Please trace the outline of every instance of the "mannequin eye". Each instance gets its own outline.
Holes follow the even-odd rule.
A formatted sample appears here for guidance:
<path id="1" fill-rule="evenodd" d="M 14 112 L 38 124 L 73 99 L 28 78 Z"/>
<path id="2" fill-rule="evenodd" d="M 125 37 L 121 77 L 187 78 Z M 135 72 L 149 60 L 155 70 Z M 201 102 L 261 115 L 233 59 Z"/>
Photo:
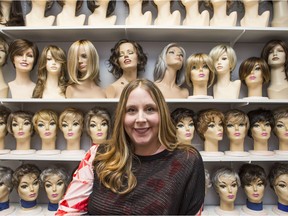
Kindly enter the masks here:
<path id="1" fill-rule="evenodd" d="M 57 124 L 53 121 L 54 122 L 50 122 L 50 125 L 53 126 Z"/>
<path id="2" fill-rule="evenodd" d="M 265 127 L 270 127 L 270 125 L 271 127 L 270 122 L 266 122 L 265 125 Z"/>
<path id="3" fill-rule="evenodd" d="M 194 64 L 191 69 L 194 70 L 198 69 L 197 68 Z"/>
<path id="4" fill-rule="evenodd" d="M 208 127 L 213 128 L 215 127 L 215 123 L 210 123 L 209 122 Z"/>
<path id="5" fill-rule="evenodd" d="M 204 66 L 203 64 L 203 69 L 209 69 L 208 65 L 206 63 Z"/>
<path id="6" fill-rule="evenodd" d="M 36 126 L 40 127 L 44 127 L 44 124 L 42 123 L 38 123 L 38 125 Z"/>
<path id="7" fill-rule="evenodd" d="M 240 123 L 239 126 L 240 127 L 245 127 L 245 124 L 244 123 Z"/>
<path id="8" fill-rule="evenodd" d="M 226 128 L 227 126 L 227 128 L 231 128 L 235 125 L 231 124 L 227 124 Z"/>
<path id="9" fill-rule="evenodd" d="M 53 184 L 47 183 L 45 185 L 46 188 L 50 188 L 52 185 Z"/>
<path id="10" fill-rule="evenodd" d="M 0 187 L 1 187 L 5 184 L 3 182 L 0 182 Z"/>
<path id="11" fill-rule="evenodd" d="M 256 66 L 258 67 L 255 67 L 255 71 L 260 71 L 261 70 L 260 66 Z"/>
<path id="12" fill-rule="evenodd" d="M 30 121 L 26 120 L 24 123 L 25 126 L 31 125 Z"/>
<path id="13" fill-rule="evenodd" d="M 93 127 L 92 128 L 96 127 L 96 124 L 90 124 L 89 127 Z"/>
<path id="14" fill-rule="evenodd" d="M 175 52 L 171 50 L 172 51 L 168 51 L 169 54 L 175 54 Z"/>
<path id="15" fill-rule="evenodd" d="M 25 189 L 29 186 L 25 184 L 26 185 L 21 185 L 20 187 L 21 189 Z"/>
<path id="16" fill-rule="evenodd" d="M 61 186 L 65 183 L 61 181 L 57 183 L 57 186 Z"/>
<path id="17" fill-rule="evenodd" d="M 12 123 L 12 127 L 17 127 L 19 125 L 16 123 Z"/>
<path id="18" fill-rule="evenodd" d="M 226 188 L 226 185 L 224 184 L 220 184 L 219 187 L 222 188 Z"/>
<path id="19" fill-rule="evenodd" d="M 107 126 L 109 124 L 106 122 L 102 122 L 101 126 Z"/>
<path id="20" fill-rule="evenodd" d="M 236 183 L 233 183 L 231 186 L 234 188 L 238 187 Z"/>
<path id="21" fill-rule="evenodd" d="M 73 125 L 74 126 L 78 126 L 81 125 L 77 122 L 74 122 Z"/>
<path id="22" fill-rule="evenodd" d="M 189 126 L 190 127 L 194 127 L 194 123 L 189 123 L 188 127 Z"/>
<path id="23" fill-rule="evenodd" d="M 184 124 L 180 123 L 175 126 L 178 128 L 183 128 L 184 126 Z"/>
<path id="24" fill-rule="evenodd" d="M 260 125 L 259 123 L 255 123 L 253 126 L 253 128 L 257 128 L 261 126 Z"/>
<path id="25" fill-rule="evenodd" d="M 62 126 L 63 128 L 68 127 L 68 124 L 64 123 L 62 123 Z"/>
<path id="26" fill-rule="evenodd" d="M 278 128 L 283 128 L 285 126 L 281 123 L 279 123 L 275 126 Z"/>
<path id="27" fill-rule="evenodd" d="M 0 121 L 0 125 L 5 125 L 5 122 L 4 121 Z"/>

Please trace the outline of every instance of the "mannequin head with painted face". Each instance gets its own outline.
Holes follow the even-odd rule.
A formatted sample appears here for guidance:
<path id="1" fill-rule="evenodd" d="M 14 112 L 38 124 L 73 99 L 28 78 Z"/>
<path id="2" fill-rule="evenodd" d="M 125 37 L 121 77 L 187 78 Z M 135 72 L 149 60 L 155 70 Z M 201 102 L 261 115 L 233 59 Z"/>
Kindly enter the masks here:
<path id="1" fill-rule="evenodd" d="M 8 117 L 11 112 L 11 110 L 6 107 L 1 105 L 0 108 L 0 150 L 3 149 L 4 149 L 4 139 L 7 134 L 7 123 Z"/>
<path id="2" fill-rule="evenodd" d="M 12 181 L 13 171 L 11 168 L 3 166 L 0 166 L 0 203 L 8 202 L 9 200 L 9 196 L 11 192 L 13 189 L 13 185 Z"/>
<path id="3" fill-rule="evenodd" d="M 279 141 L 279 150 L 281 150 L 288 151 L 288 108 L 286 107 L 282 107 L 284 108 L 279 108 L 274 110 L 273 113 L 275 124 L 274 130 L 273 131 L 274 133 L 277 137 Z"/>

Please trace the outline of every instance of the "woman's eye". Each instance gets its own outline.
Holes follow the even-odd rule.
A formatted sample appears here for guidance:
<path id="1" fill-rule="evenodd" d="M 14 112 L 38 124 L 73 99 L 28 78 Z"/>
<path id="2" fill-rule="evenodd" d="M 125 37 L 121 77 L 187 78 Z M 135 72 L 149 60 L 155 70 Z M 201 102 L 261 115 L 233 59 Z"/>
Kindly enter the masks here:
<path id="1" fill-rule="evenodd" d="M 25 189 L 29 186 L 27 185 L 21 185 L 20 188 Z"/>
<path id="2" fill-rule="evenodd" d="M 135 108 L 131 108 L 131 107 L 127 109 L 126 112 L 130 114 L 134 114 L 136 111 L 136 109 Z"/>
<path id="3" fill-rule="evenodd" d="M 156 110 L 155 109 L 154 107 L 148 107 L 146 110 L 146 112 L 151 113 L 152 113 Z"/>

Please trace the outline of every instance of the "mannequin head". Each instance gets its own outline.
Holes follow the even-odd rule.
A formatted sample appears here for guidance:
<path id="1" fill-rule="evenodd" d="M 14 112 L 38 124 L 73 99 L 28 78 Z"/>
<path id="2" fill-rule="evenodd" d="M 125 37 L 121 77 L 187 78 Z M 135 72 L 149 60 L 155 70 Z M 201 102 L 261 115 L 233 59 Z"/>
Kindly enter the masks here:
<path id="1" fill-rule="evenodd" d="M 89 10 L 93 13 L 96 8 L 100 7 L 101 3 L 101 1 L 104 1 L 102 0 L 87 0 L 87 6 Z M 118 1 L 114 0 L 103 0 L 107 2 L 109 2 L 108 5 L 107 11 L 106 13 L 106 17 L 107 17 L 111 16 L 114 11 L 116 6 L 116 2 Z"/>
<path id="2" fill-rule="evenodd" d="M 6 64 L 8 55 L 8 51 L 9 47 L 6 41 L 2 38 L 0 38 L 0 67 L 1 67 Z"/>
<path id="3" fill-rule="evenodd" d="M 204 169 L 205 175 L 205 194 L 207 194 L 207 190 L 212 186 L 212 183 L 209 172 L 207 169 Z"/>
<path id="4" fill-rule="evenodd" d="M 228 9 L 232 6 L 233 2 L 232 0 L 204 0 L 207 6 L 213 9 L 212 10 L 215 8 L 212 6 L 215 6 L 217 4 L 227 4 L 227 9 Z"/>
<path id="5" fill-rule="evenodd" d="M 213 83 L 214 82 L 215 70 L 211 57 L 203 53 L 196 53 L 198 54 L 193 54 L 189 56 L 186 62 L 186 71 L 185 75 L 186 81 L 187 84 L 192 87 L 194 82 L 196 83 L 199 82 L 203 81 L 207 82 L 207 87 L 209 88 Z"/>
<path id="6" fill-rule="evenodd" d="M 9 0 L 6 2 L 10 1 L 11 5 L 9 13 L 9 17 L 8 21 L 4 22 L 3 21 L 0 23 L 1 25 L 12 26 L 23 26 L 24 24 L 23 12 L 22 11 L 21 1 L 15 1 Z M 3 15 L 3 9 L 4 9 L 1 4 L 1 1 L 0 3 L 0 17 L 4 16 Z"/>
<path id="7" fill-rule="evenodd" d="M 34 134 L 34 130 L 32 122 L 33 115 L 34 114 L 28 111 L 14 111 L 16 112 L 12 112 L 8 117 L 7 122 L 7 129 L 9 133 L 13 135 L 16 140 L 18 139 L 22 139 L 29 138 Z"/>
<path id="8" fill-rule="evenodd" d="M 0 139 L 4 139 L 5 135 L 6 137 L 7 131 L 7 121 L 8 117 L 11 112 L 7 107 L 1 105 L 0 108 Z"/>
<path id="9" fill-rule="evenodd" d="M 171 113 L 171 117 L 176 128 L 176 132 L 177 140 L 184 143 L 191 144 L 191 142 L 193 138 L 195 129 L 194 122 L 195 113 L 192 110 L 184 108 L 177 108 Z"/>
<path id="10" fill-rule="evenodd" d="M 21 56 L 26 53 L 28 57 L 29 56 L 30 57 L 31 65 L 30 71 L 34 69 L 34 68 L 37 63 L 38 58 L 39 54 L 38 48 L 36 44 L 32 42 L 25 39 L 16 39 L 10 44 L 9 49 L 10 59 L 15 69 L 16 67 L 16 70 L 19 66 L 15 60 L 17 60 L 18 57 Z"/>
<path id="11" fill-rule="evenodd" d="M 242 165 L 239 170 L 239 175 L 241 182 L 241 184 L 247 197 L 248 201 L 252 202 L 253 203 L 261 203 L 264 196 L 265 188 L 267 183 L 266 180 L 266 175 L 264 169 L 258 165 L 254 164 L 247 163 Z"/>
<path id="12" fill-rule="evenodd" d="M 13 170 L 11 168 L 3 166 L 0 166 L 0 203 L 1 203 L 9 201 L 9 196 L 13 188 L 12 178 L 13 174 Z"/>
<path id="13" fill-rule="evenodd" d="M 283 65 L 285 69 L 285 72 L 286 80 L 288 80 L 288 47 L 286 43 L 284 41 L 280 40 L 272 40 L 268 42 L 267 42 L 263 48 L 261 53 L 261 57 L 267 62 L 270 68 L 270 69 L 276 66 Z M 274 60 L 273 59 L 274 55 L 278 57 L 278 59 Z"/>
<path id="14" fill-rule="evenodd" d="M 94 80 L 97 85 L 100 83 L 99 70 L 99 56 L 97 51 L 94 45 L 88 40 L 78 40 L 71 45 L 68 51 L 67 60 L 68 58 L 67 66 L 70 83 L 73 84 L 73 83 L 80 84 L 82 80 L 83 81 L 88 80 Z"/>
<path id="15" fill-rule="evenodd" d="M 237 140 L 242 139 L 244 140 L 247 134 L 249 127 L 249 121 L 248 117 L 243 111 L 235 109 L 232 109 L 225 113 L 224 128 L 228 138 L 230 139 L 228 140 Z"/>
<path id="16" fill-rule="evenodd" d="M 44 110 L 40 110 L 35 113 L 32 120 L 33 121 L 33 125 L 35 129 L 36 133 L 38 133 L 41 139 L 43 140 L 47 139 L 48 140 L 52 139 L 56 139 L 57 131 L 58 120 L 58 116 L 56 112 L 52 110 L 46 109 L 42 109 Z"/>
<path id="17" fill-rule="evenodd" d="M 175 68 L 177 68 L 177 71 L 175 83 L 176 85 L 180 86 L 184 83 L 185 79 L 185 69 L 184 71 L 185 65 L 186 53 L 183 47 L 182 47 L 176 43 L 170 43 L 163 48 L 160 54 L 156 63 L 153 76 L 155 81 L 162 81 L 166 72 L 167 67 L 174 63 L 171 58 L 171 55 L 175 56 L 179 56 L 182 57 L 182 62 L 176 63 L 178 67 L 178 69 L 175 65 Z"/>
<path id="18" fill-rule="evenodd" d="M 32 164 L 24 164 L 20 166 L 14 171 L 13 178 L 13 182 L 14 186 L 16 189 L 20 198 L 25 201 L 34 201 L 37 199 L 39 190 L 39 177 L 41 172 L 39 168 L 36 165 Z"/>
<path id="19" fill-rule="evenodd" d="M 268 175 L 270 186 L 274 191 L 278 198 L 278 202 L 284 205 L 288 205 L 288 195 L 287 197 L 288 191 L 288 164 L 286 163 L 280 163 L 278 162 L 273 164 Z"/>
<path id="20" fill-rule="evenodd" d="M 206 110 L 201 110 L 197 115 L 196 126 L 196 130 L 198 134 L 202 140 L 211 139 L 217 139 L 222 140 L 223 136 L 223 132 L 224 115 L 223 113 L 216 109 L 204 109 Z"/>
<path id="21" fill-rule="evenodd" d="M 270 79 L 270 72 L 269 67 L 264 59 L 257 57 L 250 57 L 242 62 L 239 69 L 239 77 L 243 84 L 247 85 L 248 87 L 254 84 L 258 84 L 262 85 L 264 83 L 268 83 Z"/>
<path id="22" fill-rule="evenodd" d="M 274 127 L 274 120 L 273 115 L 271 110 L 267 110 L 260 108 L 259 109 L 253 110 L 248 112 L 247 114 L 249 119 L 250 125 L 248 132 L 248 136 L 254 139 L 255 140 L 265 140 L 270 138 L 270 133 L 271 131 Z"/>
<path id="23" fill-rule="evenodd" d="M 120 78 L 123 74 L 124 69 L 122 64 L 123 58 L 135 59 L 135 63 L 131 62 L 136 65 L 134 66 L 137 68 L 137 72 L 143 71 L 144 70 L 147 63 L 147 55 L 144 53 L 142 48 L 140 44 L 132 40 L 126 39 L 120 39 L 111 50 L 111 54 L 109 60 L 108 59 L 110 70 L 108 71 L 113 74 L 116 79 Z"/>
<path id="24" fill-rule="evenodd" d="M 237 59 L 236 54 L 234 50 L 231 46 L 223 44 L 221 44 L 216 46 L 210 51 L 209 56 L 212 58 L 217 74 L 222 72 L 226 72 L 229 70 L 231 74 L 237 63 Z M 222 67 L 221 69 L 217 69 L 217 65 L 220 64 L 221 62 Z"/>
<path id="25" fill-rule="evenodd" d="M 240 186 L 240 180 L 238 174 L 232 169 L 228 167 L 224 167 L 219 169 L 213 174 L 212 179 L 212 183 L 213 187 L 220 198 L 220 205 L 221 207 L 221 203 L 234 203 L 237 193 L 238 189 Z"/>
<path id="26" fill-rule="evenodd" d="M 83 123 L 84 117 L 82 111 L 79 110 L 75 108 L 67 108 L 60 114 L 59 119 L 59 127 L 63 133 L 64 137 L 66 140 L 70 140 L 79 139 L 80 136 L 81 138 L 83 127 Z"/>
<path id="27" fill-rule="evenodd" d="M 43 185 L 46 192 L 48 198 L 50 202 L 56 204 L 62 199 L 68 185 L 69 181 L 69 176 L 65 170 L 61 168 L 51 167 L 47 168 L 41 172 L 40 176 L 41 182 Z"/>
<path id="28" fill-rule="evenodd" d="M 288 143 L 288 108 L 286 107 L 282 107 L 284 108 L 279 108 L 273 111 L 274 120 L 275 122 L 275 126 L 273 131 L 280 141 L 287 141 Z"/>
<path id="29" fill-rule="evenodd" d="M 79 12 L 79 11 L 81 8 L 83 4 L 83 0 L 72 0 L 74 1 L 68 0 L 57 0 L 57 3 L 63 8 L 66 3 L 69 2 L 67 3 L 72 2 L 72 3 L 75 2 L 76 4 L 76 11 L 75 11 L 76 13 Z"/>
<path id="30" fill-rule="evenodd" d="M 105 108 L 99 107 L 94 107 L 86 113 L 85 118 L 85 129 L 87 133 L 91 139 L 94 144 L 99 144 L 104 141 L 110 138 L 111 134 L 112 126 L 111 117 L 109 113 Z"/>
<path id="31" fill-rule="evenodd" d="M 66 85 L 67 63 L 66 65 L 66 55 L 65 53 L 60 47 L 52 45 L 49 45 L 45 47 L 44 48 L 39 59 L 38 69 L 38 73 L 36 86 L 33 93 L 33 98 L 42 98 L 44 89 L 46 85 L 47 77 L 57 75 L 58 77 L 58 86 L 60 87 L 61 91 L 62 94 L 65 95 Z"/>
<path id="32" fill-rule="evenodd" d="M 54 4 L 54 0 L 47 0 L 43 1 L 43 0 L 42 1 L 34 0 L 29 0 L 27 1 L 29 6 L 29 7 L 33 7 L 32 4 L 32 3 L 36 3 L 41 4 L 45 3 L 45 11 L 49 10 L 53 5 Z"/>

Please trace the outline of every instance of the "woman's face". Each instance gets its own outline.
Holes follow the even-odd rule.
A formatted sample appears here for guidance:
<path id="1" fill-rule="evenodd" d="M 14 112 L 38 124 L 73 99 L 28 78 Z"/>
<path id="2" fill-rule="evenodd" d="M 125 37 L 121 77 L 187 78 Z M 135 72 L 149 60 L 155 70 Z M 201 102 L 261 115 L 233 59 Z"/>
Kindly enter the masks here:
<path id="1" fill-rule="evenodd" d="M 171 66 L 177 70 L 177 71 L 180 70 L 183 64 L 183 57 L 184 55 L 182 51 L 179 47 L 173 46 L 175 47 L 171 47 L 167 50 L 166 57 L 166 63 L 168 67 Z"/>
<path id="2" fill-rule="evenodd" d="M 88 56 L 85 49 L 83 45 L 80 45 L 78 53 L 78 71 L 81 73 L 86 73 L 88 69 Z"/>
<path id="3" fill-rule="evenodd" d="M 126 107 L 126 111 L 124 119 L 124 127 L 126 132 L 135 148 L 135 153 L 141 155 L 149 154 L 158 150 L 161 145 L 158 138 L 159 125 L 160 123 L 159 111 L 157 106 L 148 92 L 144 88 L 138 87 L 132 91 L 128 97 Z M 138 99 L 141 98 L 141 100 Z"/>
<path id="4" fill-rule="evenodd" d="M 0 66 L 3 66 L 5 63 L 6 55 L 7 55 L 5 51 L 4 47 L 1 43 L 0 46 Z"/>
<path id="5" fill-rule="evenodd" d="M 192 66 L 190 74 L 190 80 L 193 82 L 191 83 L 203 82 L 208 83 L 210 70 L 209 69 L 208 65 L 206 63 L 202 63 L 197 66 L 195 65 Z"/>
<path id="6" fill-rule="evenodd" d="M 178 141 L 185 143 L 191 144 L 191 140 L 193 139 L 194 131 L 195 129 L 193 119 L 190 117 L 185 117 L 178 122 L 176 126 L 176 134 Z"/>
<path id="7" fill-rule="evenodd" d="M 226 127 L 227 137 L 231 140 L 244 140 L 246 136 L 247 132 L 247 129 L 246 124 L 242 123 L 233 123 L 228 121 L 227 125 L 226 123 Z"/>
<path id="8" fill-rule="evenodd" d="M 16 140 L 17 139 L 23 139 L 31 137 L 31 131 L 32 123 L 28 119 L 24 119 L 20 117 L 14 117 L 12 121 L 12 128 L 13 134 Z"/>
<path id="9" fill-rule="evenodd" d="M 244 186 L 244 191 L 246 195 L 248 200 L 253 203 L 261 203 L 264 195 L 265 187 L 264 183 L 263 182 L 260 178 L 257 178 L 257 179 L 249 184 Z"/>
<path id="10" fill-rule="evenodd" d="M 228 72 L 230 73 L 230 62 L 227 54 L 226 52 L 224 53 L 220 56 L 219 57 L 214 63 L 214 65 L 218 74 L 224 74 Z"/>
<path id="11" fill-rule="evenodd" d="M 268 140 L 270 138 L 271 130 L 271 126 L 269 122 L 270 121 L 265 121 L 267 122 L 257 122 L 252 126 L 251 133 L 254 140 Z"/>
<path id="12" fill-rule="evenodd" d="M 0 180 L 0 203 L 3 203 L 9 200 L 9 196 L 10 192 L 9 188 Z"/>
<path id="13" fill-rule="evenodd" d="M 123 71 L 132 70 L 137 70 L 138 58 L 136 49 L 132 43 L 122 43 L 119 47 L 119 56 L 118 60 L 120 67 Z"/>
<path id="14" fill-rule="evenodd" d="M 237 181 L 235 177 L 226 175 L 223 175 L 219 177 L 219 181 L 217 189 L 221 202 L 228 203 L 234 202 L 235 201 L 238 189 Z"/>
<path id="15" fill-rule="evenodd" d="M 79 120 L 70 115 L 64 118 L 61 124 L 62 128 L 61 129 L 63 133 L 65 139 L 68 140 L 79 139 L 77 138 L 81 137 L 82 131 L 82 126 L 79 121 Z"/>
<path id="16" fill-rule="evenodd" d="M 15 66 L 16 70 L 26 72 L 30 72 L 32 70 L 35 58 L 33 52 L 31 48 L 29 48 L 21 54 L 17 55 L 14 56 L 14 60 L 13 62 Z"/>
<path id="17" fill-rule="evenodd" d="M 59 202 L 62 198 L 65 192 L 65 186 L 64 182 L 58 175 L 54 174 L 48 176 L 45 181 L 44 184 L 45 190 L 47 194 L 47 196 L 50 202 L 55 204 Z"/>
<path id="18" fill-rule="evenodd" d="M 275 133 L 278 138 L 278 139 L 283 140 L 288 140 L 288 118 L 281 118 L 277 120 L 275 126 Z"/>
<path id="19" fill-rule="evenodd" d="M 21 179 L 17 190 L 20 198 L 26 201 L 33 201 L 37 199 L 39 190 L 39 180 L 35 174 L 25 174 Z"/>
<path id="20" fill-rule="evenodd" d="M 218 140 L 218 141 L 223 139 L 223 123 L 221 119 L 217 116 L 215 116 L 214 119 L 214 121 L 208 123 L 208 127 L 206 131 L 203 135 L 204 135 L 205 140 Z"/>
<path id="21" fill-rule="evenodd" d="M 259 64 L 260 63 L 256 63 L 253 68 L 249 75 L 245 78 L 245 82 L 248 87 L 253 87 L 255 85 L 262 85 L 263 81 L 262 69 L 261 68 Z"/>
<path id="22" fill-rule="evenodd" d="M 275 47 L 270 50 L 268 57 L 268 65 L 271 67 L 275 67 L 284 65 L 286 61 L 286 55 L 284 50 L 282 46 L 280 45 L 276 45 Z"/>
<path id="23" fill-rule="evenodd" d="M 1 116 L 0 118 L 0 139 L 3 139 L 6 135 L 7 130 L 6 125 L 3 118 Z"/>
<path id="24" fill-rule="evenodd" d="M 48 72 L 49 73 L 53 74 L 57 74 L 59 77 L 61 70 L 61 63 L 60 63 L 54 59 L 52 55 L 50 50 L 48 50 L 46 58 L 46 68 Z"/>
<path id="25" fill-rule="evenodd" d="M 280 204 L 288 205 L 288 174 L 283 174 L 281 175 L 275 179 L 274 184 L 274 190 L 278 198 L 278 202 L 282 203 Z"/>
<path id="26" fill-rule="evenodd" d="M 93 116 L 90 121 L 90 123 L 89 127 L 91 139 L 92 139 L 93 143 L 95 142 L 95 144 L 101 142 L 105 141 L 107 139 L 108 135 L 108 124 L 107 120 L 102 117 L 98 116 Z"/>
<path id="27" fill-rule="evenodd" d="M 37 122 L 37 127 L 38 133 L 41 139 L 52 139 L 56 137 L 57 129 L 57 127 L 56 123 L 53 119 L 47 120 L 46 120 L 40 118 Z"/>

